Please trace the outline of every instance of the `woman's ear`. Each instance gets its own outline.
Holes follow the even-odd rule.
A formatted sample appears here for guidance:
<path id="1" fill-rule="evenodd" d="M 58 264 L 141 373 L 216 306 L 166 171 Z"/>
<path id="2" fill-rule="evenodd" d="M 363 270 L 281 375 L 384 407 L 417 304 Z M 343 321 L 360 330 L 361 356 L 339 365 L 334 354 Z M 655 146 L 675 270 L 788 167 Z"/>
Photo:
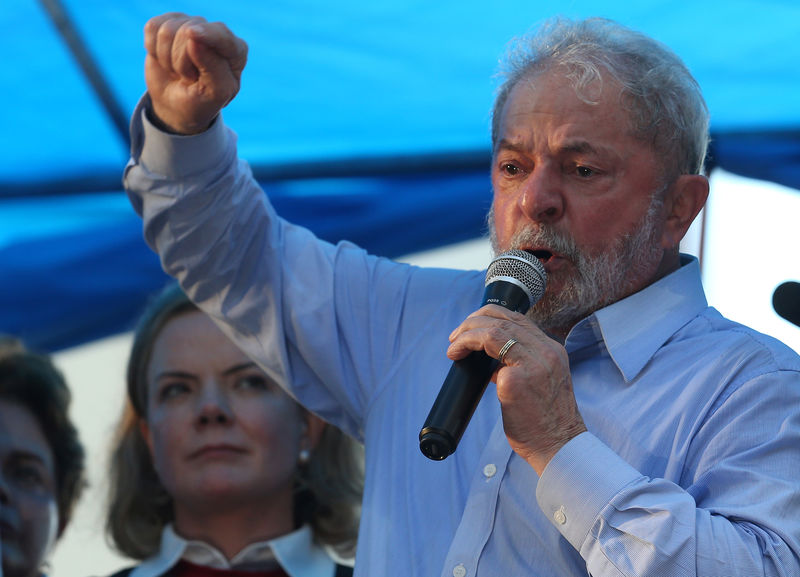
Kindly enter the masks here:
<path id="1" fill-rule="evenodd" d="M 665 197 L 665 209 L 666 219 L 662 236 L 662 248 L 666 250 L 677 248 L 693 221 L 705 204 L 709 193 L 709 181 L 704 175 L 691 175 L 687 174 L 679 176 L 675 182 L 668 190 Z"/>
<path id="2" fill-rule="evenodd" d="M 138 425 L 139 431 L 144 441 L 148 448 L 152 460 L 153 454 L 153 445 L 152 434 L 150 429 L 145 419 L 138 418 Z"/>
<path id="3" fill-rule="evenodd" d="M 327 424 L 326 422 L 309 411 L 303 410 L 304 427 L 301 439 L 301 448 L 310 451 L 316 447 Z"/>

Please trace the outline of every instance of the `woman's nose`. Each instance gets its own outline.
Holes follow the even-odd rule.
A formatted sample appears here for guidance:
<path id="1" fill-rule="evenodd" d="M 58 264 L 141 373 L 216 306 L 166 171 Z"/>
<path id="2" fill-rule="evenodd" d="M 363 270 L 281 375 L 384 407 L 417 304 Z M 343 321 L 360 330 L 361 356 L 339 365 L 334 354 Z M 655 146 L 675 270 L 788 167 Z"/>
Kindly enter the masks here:
<path id="1" fill-rule="evenodd" d="M 220 388 L 215 385 L 208 386 L 199 399 L 198 416 L 198 424 L 202 426 L 212 424 L 226 424 L 232 421 L 233 415 L 226 395 Z"/>
<path id="2" fill-rule="evenodd" d="M 199 419 L 199 423 L 202 425 L 206 425 L 210 423 L 215 422 L 219 424 L 225 424 L 229 420 L 227 416 L 222 412 L 216 412 L 208 411 L 200 414 Z"/>

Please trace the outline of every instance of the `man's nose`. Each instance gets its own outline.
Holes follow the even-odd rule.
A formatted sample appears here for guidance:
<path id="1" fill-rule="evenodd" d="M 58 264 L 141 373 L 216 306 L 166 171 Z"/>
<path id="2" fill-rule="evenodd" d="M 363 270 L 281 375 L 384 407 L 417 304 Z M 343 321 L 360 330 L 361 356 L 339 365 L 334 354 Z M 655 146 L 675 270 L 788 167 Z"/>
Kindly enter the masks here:
<path id="1" fill-rule="evenodd" d="M 565 202 L 560 175 L 553 167 L 545 165 L 537 165 L 530 173 L 521 186 L 518 202 L 521 211 L 532 221 L 548 223 L 558 220 L 564 214 Z"/>

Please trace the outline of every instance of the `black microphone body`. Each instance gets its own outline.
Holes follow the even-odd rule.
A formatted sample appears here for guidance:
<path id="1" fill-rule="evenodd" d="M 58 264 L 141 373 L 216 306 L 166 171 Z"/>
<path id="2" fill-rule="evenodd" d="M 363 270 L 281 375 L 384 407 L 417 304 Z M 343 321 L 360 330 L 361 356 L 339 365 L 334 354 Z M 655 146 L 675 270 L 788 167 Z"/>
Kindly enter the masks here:
<path id="1" fill-rule="evenodd" d="M 787 281 L 778 286 L 773 293 L 773 307 L 777 314 L 800 328 L 800 283 L 793 281 Z"/>
<path id="2" fill-rule="evenodd" d="M 499 362 L 482 351 L 474 351 L 466 357 L 453 363 L 419 435 L 420 451 L 431 460 L 442 460 L 454 452 Z M 511 251 L 499 256 L 493 263 L 501 259 L 514 259 L 520 262 L 512 262 L 512 271 L 506 270 L 505 262 L 500 264 L 500 275 L 490 264 L 482 305 L 497 304 L 513 311 L 524 313 L 544 294 L 546 274 L 541 264 L 536 258 L 522 251 Z M 514 267 L 523 267 L 517 271 Z M 505 276 L 510 272 L 512 276 Z"/>

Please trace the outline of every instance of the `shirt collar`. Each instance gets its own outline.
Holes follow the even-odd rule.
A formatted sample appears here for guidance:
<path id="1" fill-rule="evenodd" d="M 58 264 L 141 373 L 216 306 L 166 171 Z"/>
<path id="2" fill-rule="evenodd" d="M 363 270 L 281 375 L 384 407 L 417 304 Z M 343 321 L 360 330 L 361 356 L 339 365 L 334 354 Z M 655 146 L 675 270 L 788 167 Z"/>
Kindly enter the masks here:
<path id="1" fill-rule="evenodd" d="M 590 341 L 602 341 L 615 364 L 627 383 L 635 378 L 662 345 L 679 329 L 708 307 L 702 286 L 699 265 L 695 257 L 681 254 L 681 266 L 675 271 L 637 292 L 596 312 L 576 325 L 570 333 L 565 344 L 569 352 L 583 347 Z"/>
<path id="2" fill-rule="evenodd" d="M 274 560 L 292 577 L 303 575 L 326 577 L 333 575 L 335 563 L 322 548 L 314 543 L 310 527 L 306 525 L 293 532 L 275 539 L 250 544 L 229 561 L 219 550 L 207 543 L 195 540 L 187 540 L 178 535 L 171 525 L 167 525 L 162 532 L 160 551 L 136 567 L 129 577 L 156 577 L 164 574 L 180 560 L 184 559 L 198 565 L 221 569 L 244 568 Z"/>

